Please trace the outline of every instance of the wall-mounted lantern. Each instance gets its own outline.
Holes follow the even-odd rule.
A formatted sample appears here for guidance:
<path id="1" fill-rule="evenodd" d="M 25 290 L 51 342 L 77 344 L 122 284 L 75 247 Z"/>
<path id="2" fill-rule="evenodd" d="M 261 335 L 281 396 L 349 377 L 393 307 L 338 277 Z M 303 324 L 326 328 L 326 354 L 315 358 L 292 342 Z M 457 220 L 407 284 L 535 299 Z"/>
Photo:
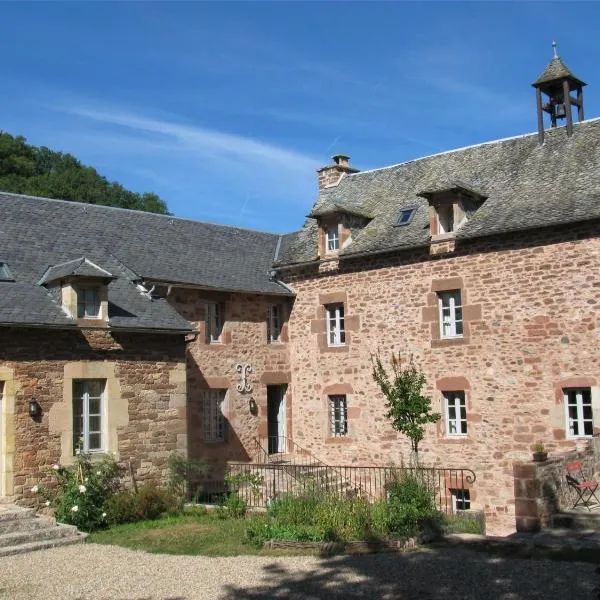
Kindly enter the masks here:
<path id="1" fill-rule="evenodd" d="M 32 397 L 28 403 L 28 410 L 29 414 L 32 419 L 37 420 L 41 415 L 42 410 L 40 405 L 37 401 L 35 397 Z"/>

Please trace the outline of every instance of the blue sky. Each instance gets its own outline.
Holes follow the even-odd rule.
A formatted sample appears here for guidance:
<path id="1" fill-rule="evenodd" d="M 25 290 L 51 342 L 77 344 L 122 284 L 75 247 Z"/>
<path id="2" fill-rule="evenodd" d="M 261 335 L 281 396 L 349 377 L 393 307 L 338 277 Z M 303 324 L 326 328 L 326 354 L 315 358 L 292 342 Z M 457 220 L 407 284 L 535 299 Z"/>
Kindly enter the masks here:
<path id="1" fill-rule="evenodd" d="M 594 82 L 600 57 L 600 4 L 497 2 L 348 3 L 234 2 L 208 3 L 5 3 L 0 3 L 2 66 L 0 70 L 0 129 L 27 137 L 30 142 L 72 153 L 107 176 L 137 191 L 156 191 L 178 216 L 281 232 L 298 229 L 317 195 L 315 170 L 337 152 L 352 155 L 352 164 L 361 169 L 375 168 L 466 145 L 532 131 L 536 128 L 535 97 L 530 85 L 551 58 L 551 40 L 557 38 L 560 55 L 577 76 L 591 84 L 585 89 L 586 118 L 600 115 L 600 77 Z"/>

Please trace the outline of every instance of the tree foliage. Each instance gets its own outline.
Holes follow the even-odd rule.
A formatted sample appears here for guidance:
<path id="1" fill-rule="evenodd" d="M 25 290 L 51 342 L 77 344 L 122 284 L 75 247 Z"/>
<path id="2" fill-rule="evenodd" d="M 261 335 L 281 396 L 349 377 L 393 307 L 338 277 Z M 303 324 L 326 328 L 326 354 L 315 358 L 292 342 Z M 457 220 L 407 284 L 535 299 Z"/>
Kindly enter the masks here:
<path id="1" fill-rule="evenodd" d="M 440 414 L 431 412 L 431 398 L 422 393 L 426 380 L 424 374 L 419 371 L 411 359 L 407 367 L 403 367 L 400 358 L 392 353 L 391 363 L 392 371 L 391 376 L 386 370 L 379 355 L 373 357 L 373 378 L 380 388 L 386 399 L 386 404 L 388 411 L 386 415 L 391 421 L 393 428 L 410 438 L 412 451 L 417 455 L 419 443 L 424 438 L 425 424 L 437 422 L 440 418 Z"/>
<path id="2" fill-rule="evenodd" d="M 153 193 L 145 193 L 141 194 L 127 190 L 119 183 L 109 181 L 98 173 L 94 168 L 84 165 L 72 155 L 54 151 L 46 147 L 38 147 L 27 143 L 25 137 L 12 135 L 0 131 L 0 190 L 10 192 L 52 198 L 78 201 L 93 204 L 106 205 L 169 215 L 166 203 Z"/>

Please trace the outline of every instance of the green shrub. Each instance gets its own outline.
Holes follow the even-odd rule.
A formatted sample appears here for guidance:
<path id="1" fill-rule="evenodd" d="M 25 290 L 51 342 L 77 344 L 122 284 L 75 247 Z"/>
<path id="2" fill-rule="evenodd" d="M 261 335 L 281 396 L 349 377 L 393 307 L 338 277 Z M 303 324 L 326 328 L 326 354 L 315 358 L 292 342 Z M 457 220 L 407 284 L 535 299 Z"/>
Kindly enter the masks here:
<path id="1" fill-rule="evenodd" d="M 157 519 L 166 514 L 178 514 L 182 511 L 178 497 L 168 490 L 160 488 L 153 484 L 145 484 L 139 488 L 137 492 L 128 490 L 119 492 L 110 498 L 108 505 L 107 517 L 111 524 L 116 524 Z"/>
<path id="2" fill-rule="evenodd" d="M 175 452 L 169 456 L 168 465 L 168 489 L 174 496 L 178 497 L 182 508 L 188 496 L 188 486 L 200 490 L 198 483 L 201 479 L 208 471 L 208 467 L 204 462 L 193 459 L 188 459 Z"/>
<path id="3" fill-rule="evenodd" d="M 246 515 L 247 509 L 247 502 L 242 498 L 238 492 L 230 492 L 222 505 L 217 507 L 216 512 L 218 517 L 223 519 L 228 518 L 242 518 Z"/>
<path id="4" fill-rule="evenodd" d="M 390 511 L 388 502 L 383 500 L 375 501 L 371 506 L 371 535 L 377 537 L 384 537 L 388 535 L 390 531 Z"/>
<path id="5" fill-rule="evenodd" d="M 323 541 L 324 537 L 322 533 L 312 525 L 290 524 L 284 525 L 267 518 L 256 517 L 248 520 L 246 531 L 246 538 L 249 542 L 258 547 L 262 547 L 266 541 L 273 539 L 278 539 L 296 541 Z"/>
<path id="6" fill-rule="evenodd" d="M 269 507 L 268 514 L 278 523 L 294 525 L 307 524 L 314 524 L 317 510 L 324 497 L 322 494 L 315 493 L 296 496 L 290 494 L 282 496 L 274 500 Z"/>
<path id="7" fill-rule="evenodd" d="M 76 454 L 73 466 L 66 467 L 55 464 L 52 469 L 52 475 L 55 480 L 55 485 L 49 487 L 39 484 L 33 488 L 44 498 L 46 506 L 50 506 L 54 509 L 57 522 L 75 525 L 80 530 L 89 532 L 106 527 L 109 523 L 108 514 L 108 505 L 112 497 L 119 488 L 119 478 L 121 471 L 113 457 L 105 457 L 98 461 L 85 454 Z"/>
<path id="8" fill-rule="evenodd" d="M 314 524 L 317 530 L 322 533 L 323 539 L 330 541 L 358 539 L 364 539 L 370 535 L 371 508 L 368 502 L 362 498 L 340 498 L 334 495 L 324 495 L 316 508 L 314 519 Z"/>
<path id="9" fill-rule="evenodd" d="M 416 474 L 408 473 L 403 473 L 394 481 L 387 486 L 388 502 L 388 531 L 393 534 L 411 536 L 416 534 L 426 526 L 434 526 L 439 520 L 439 514 L 436 510 L 434 495 L 417 472 Z"/>

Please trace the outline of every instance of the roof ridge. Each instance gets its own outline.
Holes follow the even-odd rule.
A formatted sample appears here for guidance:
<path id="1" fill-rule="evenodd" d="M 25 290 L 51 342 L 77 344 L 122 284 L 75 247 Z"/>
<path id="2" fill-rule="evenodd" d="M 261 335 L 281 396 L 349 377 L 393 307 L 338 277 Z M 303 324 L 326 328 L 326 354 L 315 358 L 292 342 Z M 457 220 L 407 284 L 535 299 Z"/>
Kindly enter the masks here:
<path id="1" fill-rule="evenodd" d="M 508 141 L 529 137 L 538 136 L 538 131 L 491 140 L 449 150 L 439 152 L 411 159 L 395 164 L 377 168 L 364 170 L 354 173 L 348 174 L 347 177 L 355 178 L 361 175 L 398 167 L 413 163 L 422 160 L 435 157 L 459 152 L 478 147 L 502 143 Z M 593 118 L 584 120 L 573 124 L 574 127 L 580 126 L 584 124 L 588 124 L 593 122 L 600 121 L 600 117 Z"/>
<path id="2" fill-rule="evenodd" d="M 192 219 L 170 215 L 107 205 L 87 203 L 81 201 L 50 198 L 0 190 L 0 195 L 4 195 L 40 201 L 53 202 L 59 203 L 65 205 L 72 205 L 85 208 L 90 207 L 103 210 L 107 210 L 122 211 L 164 218 L 192 223 L 196 223 L 228 229 L 246 231 L 270 235 L 275 237 L 282 234 L 269 231 L 252 228 L 233 225 L 229 225 L 196 219 Z"/>

